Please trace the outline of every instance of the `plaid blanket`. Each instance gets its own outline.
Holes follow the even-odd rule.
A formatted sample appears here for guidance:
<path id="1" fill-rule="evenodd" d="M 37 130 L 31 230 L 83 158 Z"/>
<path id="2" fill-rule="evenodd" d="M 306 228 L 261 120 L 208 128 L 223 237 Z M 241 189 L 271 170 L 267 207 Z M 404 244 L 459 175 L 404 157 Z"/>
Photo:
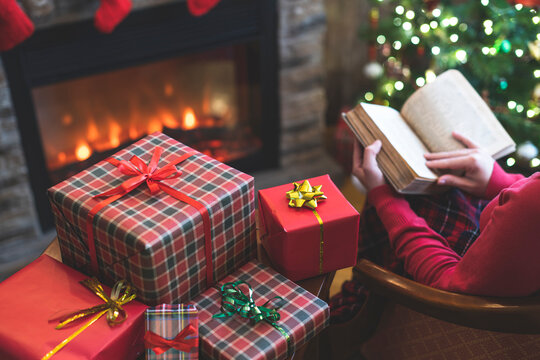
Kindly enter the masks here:
<path id="1" fill-rule="evenodd" d="M 425 219 L 428 225 L 446 239 L 451 247 L 462 257 L 479 235 L 479 219 L 481 213 L 488 201 L 475 198 L 455 188 L 442 194 L 427 196 L 405 196 L 411 207 L 416 214 Z M 363 212 L 360 222 L 359 248 L 358 257 L 368 259 L 399 274 L 404 274 L 401 262 L 397 260 L 390 246 L 387 232 L 377 215 L 374 207 L 367 205 Z M 366 290 L 356 278 L 353 268 L 353 279 L 342 284 L 342 291 L 330 300 L 331 318 L 331 323 L 341 323 L 351 319 L 360 309 L 367 294 Z"/>

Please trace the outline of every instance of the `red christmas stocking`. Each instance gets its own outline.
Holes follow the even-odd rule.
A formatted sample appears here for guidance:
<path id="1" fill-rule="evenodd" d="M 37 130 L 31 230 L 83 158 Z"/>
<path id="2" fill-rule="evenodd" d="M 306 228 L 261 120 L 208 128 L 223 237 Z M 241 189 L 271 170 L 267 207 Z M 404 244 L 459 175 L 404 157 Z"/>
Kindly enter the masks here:
<path id="1" fill-rule="evenodd" d="M 215 6 L 219 3 L 220 0 L 187 0 L 188 9 L 193 16 L 200 16 L 205 14 Z"/>
<path id="2" fill-rule="evenodd" d="M 0 51 L 4 51 L 9 50 L 29 37 L 34 32 L 34 26 L 32 22 L 19 6 L 15 0 L 0 0 Z"/>
<path id="3" fill-rule="evenodd" d="M 131 0 L 100 0 L 101 4 L 95 14 L 94 21 L 94 25 L 100 32 L 105 33 L 111 33 L 115 28 L 129 13 L 131 9 Z"/>

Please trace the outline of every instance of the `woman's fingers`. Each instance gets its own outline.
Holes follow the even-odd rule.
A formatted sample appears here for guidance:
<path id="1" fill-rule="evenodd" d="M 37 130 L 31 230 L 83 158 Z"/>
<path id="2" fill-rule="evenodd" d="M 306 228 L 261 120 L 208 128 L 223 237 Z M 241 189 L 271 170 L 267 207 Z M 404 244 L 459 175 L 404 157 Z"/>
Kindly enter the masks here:
<path id="1" fill-rule="evenodd" d="M 443 159 L 431 160 L 426 161 L 426 166 L 437 169 L 464 169 L 470 166 L 474 159 L 469 156 L 458 156 L 460 157 L 447 158 Z"/>
<path id="2" fill-rule="evenodd" d="M 364 149 L 364 157 L 363 161 L 364 161 L 363 167 L 366 168 L 377 168 L 378 166 L 376 160 L 376 156 L 380 151 L 382 146 L 382 142 L 380 140 L 376 140 L 375 142 L 368 146 Z"/>
<path id="3" fill-rule="evenodd" d="M 467 178 L 459 177 L 454 175 L 448 174 L 440 177 L 439 176 L 438 183 L 439 185 L 452 186 L 466 191 L 470 191 L 470 190 L 475 188 L 476 184 L 477 183 Z"/>
<path id="4" fill-rule="evenodd" d="M 471 140 L 463 135 L 459 133 L 454 131 L 453 133 L 452 131 L 452 136 L 466 146 L 467 148 L 472 149 L 478 148 L 478 146 Z"/>
<path id="5" fill-rule="evenodd" d="M 458 150 L 445 152 L 429 153 L 424 154 L 424 157 L 428 160 L 434 160 L 447 158 L 451 158 L 465 156 L 478 151 L 475 149 L 462 149 Z"/>

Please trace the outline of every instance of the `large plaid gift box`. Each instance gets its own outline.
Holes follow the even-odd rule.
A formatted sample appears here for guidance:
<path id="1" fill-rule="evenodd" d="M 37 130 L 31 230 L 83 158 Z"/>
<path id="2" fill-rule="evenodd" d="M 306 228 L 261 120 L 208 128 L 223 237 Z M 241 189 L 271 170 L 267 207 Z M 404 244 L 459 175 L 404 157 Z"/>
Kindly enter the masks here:
<path id="1" fill-rule="evenodd" d="M 198 359 L 199 348 L 198 345 L 198 312 L 195 306 L 191 304 L 163 304 L 152 308 L 148 308 L 145 314 L 146 325 L 145 342 L 147 360 L 194 360 Z"/>
<path id="2" fill-rule="evenodd" d="M 291 280 L 295 281 L 304 279 L 339 269 L 355 265 L 357 252 L 359 224 L 360 215 L 356 210 L 345 198 L 327 174 L 290 184 L 283 185 L 259 191 L 259 217 L 262 228 L 261 241 L 271 260 L 274 268 Z"/>
<path id="3" fill-rule="evenodd" d="M 214 318 L 213 316 L 221 312 L 221 292 L 217 287 L 210 288 L 194 300 L 199 313 L 200 352 L 201 358 L 210 359 L 234 359 L 239 360 L 284 359 L 324 329 L 329 323 L 329 309 L 327 304 L 323 301 L 265 265 L 255 260 L 249 262 L 233 274 L 223 279 L 220 284 L 239 281 L 243 281 L 251 285 L 253 292 L 253 299 L 256 305 L 260 306 L 277 296 L 281 297 L 284 305 L 278 310 L 280 317 L 277 323 L 284 333 L 264 320 L 254 324 L 236 314 L 225 318 Z M 242 284 L 245 294 L 249 291 Z M 289 336 L 288 341 L 283 333 Z"/>
<path id="4" fill-rule="evenodd" d="M 85 272 L 94 274 L 107 283 L 125 278 L 137 288 L 140 300 L 150 305 L 184 302 L 204 291 L 208 285 L 230 273 L 254 257 L 256 250 L 253 178 L 194 150 L 159 132 L 148 136 L 101 162 L 51 188 L 48 193 L 55 217 L 58 238 L 64 263 Z"/>
<path id="5" fill-rule="evenodd" d="M 25 360 L 40 359 L 50 352 L 60 343 L 86 324 L 95 313 L 59 330 L 54 329 L 60 321 L 50 321 L 64 315 L 104 304 L 104 300 L 78 282 L 88 277 L 46 255 L 42 256 L 12 276 L 0 283 L 0 359 L 18 359 Z M 114 326 L 109 326 L 105 314 L 99 318 L 70 341 L 51 358 L 60 360 L 65 359 L 135 359 L 144 352 L 143 340 L 144 330 L 144 313 L 147 306 L 133 300 L 121 306 L 127 315 L 123 322 Z M 112 291 L 104 286 L 104 294 L 109 295 Z"/>

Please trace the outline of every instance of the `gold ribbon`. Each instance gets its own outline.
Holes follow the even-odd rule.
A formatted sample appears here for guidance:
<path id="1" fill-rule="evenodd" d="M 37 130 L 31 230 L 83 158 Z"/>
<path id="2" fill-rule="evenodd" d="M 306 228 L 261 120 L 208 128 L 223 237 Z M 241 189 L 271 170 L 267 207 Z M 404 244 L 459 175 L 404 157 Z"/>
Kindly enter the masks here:
<path id="1" fill-rule="evenodd" d="M 107 313 L 107 322 L 111 327 L 119 324 L 126 320 L 128 316 L 122 306 L 136 298 L 135 289 L 124 281 L 119 281 L 113 286 L 110 297 L 105 292 L 102 286 L 96 278 L 91 278 L 81 281 L 80 283 L 102 299 L 106 303 L 74 312 L 64 316 L 59 320 L 60 322 L 55 329 L 60 329 L 73 322 L 82 318 L 95 314 L 92 318 L 59 344 L 40 360 L 45 360 L 49 359 L 77 336 L 83 331 L 90 326 L 102 316 Z"/>
<path id="2" fill-rule="evenodd" d="M 325 200 L 327 198 L 321 190 L 322 185 L 315 186 L 311 186 L 308 180 L 306 180 L 301 184 L 293 183 L 294 189 L 286 192 L 287 199 L 289 199 L 289 206 L 292 207 L 299 208 L 306 207 L 312 210 L 318 221 L 320 230 L 319 267 L 319 274 L 322 274 L 323 270 L 323 247 L 324 243 L 323 238 L 323 221 L 322 219 L 316 210 L 319 201 Z"/>

